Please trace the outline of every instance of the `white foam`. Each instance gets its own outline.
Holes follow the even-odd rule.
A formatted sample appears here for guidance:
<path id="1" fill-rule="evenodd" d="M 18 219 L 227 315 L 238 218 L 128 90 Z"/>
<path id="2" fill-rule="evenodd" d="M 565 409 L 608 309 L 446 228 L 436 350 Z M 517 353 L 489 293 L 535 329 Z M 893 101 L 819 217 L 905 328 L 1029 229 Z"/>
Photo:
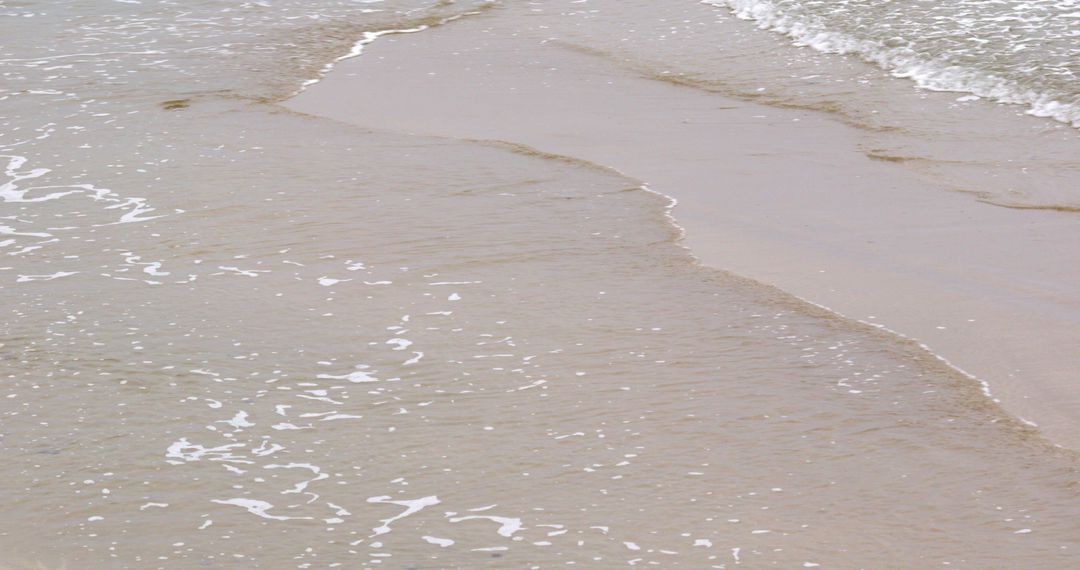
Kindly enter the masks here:
<path id="1" fill-rule="evenodd" d="M 45 275 L 19 275 L 15 281 L 19 283 L 37 281 L 48 281 L 73 275 L 80 273 L 76 271 L 74 272 L 57 272 L 53 274 Z"/>
<path id="2" fill-rule="evenodd" d="M 318 413 L 309 413 L 301 414 L 300 417 L 305 418 L 309 418 L 316 417 L 321 419 L 318 421 L 331 421 L 347 419 L 362 419 L 364 416 L 349 414 L 330 412 L 320 412 Z"/>
<path id="3" fill-rule="evenodd" d="M 285 448 L 281 445 L 274 443 L 268 445 L 268 441 L 264 440 L 258 448 L 252 449 L 252 453 L 259 457 L 272 455 L 272 454 Z"/>
<path id="4" fill-rule="evenodd" d="M 411 500 L 393 500 L 388 496 L 369 497 L 366 502 L 370 503 L 389 504 L 406 507 L 405 511 L 396 516 L 381 520 L 381 525 L 372 529 L 375 537 L 376 536 L 391 532 L 390 524 L 396 521 L 416 513 L 429 506 L 439 504 L 440 500 L 435 496 L 429 496 Z"/>
<path id="5" fill-rule="evenodd" d="M 255 425 L 254 423 L 247 421 L 248 413 L 245 411 L 238 411 L 234 416 L 234 417 L 228 420 L 221 420 L 215 423 L 225 423 L 237 429 L 241 429 L 247 427 L 251 427 Z"/>
<path id="6" fill-rule="evenodd" d="M 284 422 L 272 425 L 271 428 L 280 431 L 300 430 L 307 429 L 313 429 L 312 426 L 298 426 L 291 423 Z"/>
<path id="7" fill-rule="evenodd" d="M 480 519 L 485 520 L 489 520 L 498 523 L 500 526 L 497 532 L 500 536 L 511 537 L 517 532 L 523 529 L 521 518 L 516 518 L 495 516 L 475 515 L 469 515 L 460 517 L 450 518 L 448 522 L 455 523 L 470 520 Z"/>
<path id="8" fill-rule="evenodd" d="M 1080 107 L 998 74 L 948 61 L 945 56 L 933 58 L 915 52 L 906 42 L 894 48 L 879 40 L 858 38 L 829 28 L 823 18 L 789 12 L 772 0 L 700 0 L 706 4 L 728 8 L 740 18 L 756 21 L 759 27 L 786 35 L 798 44 L 826 53 L 852 55 L 879 66 L 897 77 L 912 79 L 919 87 L 936 91 L 963 92 L 1000 102 L 1028 106 L 1028 114 L 1054 119 L 1080 128 Z"/>
<path id="9" fill-rule="evenodd" d="M 245 447 L 244 443 L 234 443 L 210 448 L 200 445 L 191 443 L 184 437 L 169 446 L 166 451 L 166 457 L 173 459 L 169 464 L 178 464 L 186 462 L 201 461 L 204 457 L 214 461 L 221 461 L 243 463 L 253 463 L 241 456 L 234 455 L 231 450 Z"/>
<path id="10" fill-rule="evenodd" d="M 0 235 L 10 235 L 28 237 L 38 237 L 45 238 L 52 237 L 52 234 L 43 232 L 20 232 L 9 226 L 4 225 L 0 225 Z"/>
<path id="11" fill-rule="evenodd" d="M 291 463 L 283 465 L 279 464 L 264 465 L 264 469 L 272 470 L 275 469 L 306 469 L 311 471 L 314 477 L 296 484 L 293 488 L 282 492 L 283 494 L 298 493 L 305 491 L 310 483 L 329 478 L 329 474 L 322 473 L 320 467 L 307 463 Z"/>
<path id="12" fill-rule="evenodd" d="M 361 364 L 356 366 L 356 370 L 352 372 L 342 375 L 320 374 L 316 377 L 320 379 L 333 379 L 346 380 L 353 383 L 358 383 L 375 382 L 379 380 L 373 374 L 365 371 L 371 367 Z"/>
<path id="13" fill-rule="evenodd" d="M 270 503 L 265 501 L 241 498 L 232 498 L 234 499 L 220 500 L 215 499 L 211 501 L 220 504 L 237 506 L 246 509 L 249 513 L 254 514 L 262 518 L 281 521 L 286 520 L 311 520 L 313 517 L 295 517 L 276 515 L 272 515 L 266 512 L 274 506 Z"/>
<path id="14" fill-rule="evenodd" d="M 95 201 L 103 201 L 111 204 L 103 209 L 110 210 L 115 209 L 128 210 L 117 221 L 102 225 L 148 221 L 164 216 L 140 216 L 156 210 L 148 205 L 145 198 L 121 196 L 109 189 L 95 186 L 91 184 L 50 185 L 20 188 L 20 181 L 36 179 L 53 171 L 47 168 L 37 168 L 26 171 L 20 171 L 27 161 L 26 157 L 15 155 L 0 155 L 8 160 L 3 173 L 10 179 L 0 185 L 0 201 L 15 203 L 36 203 L 60 199 L 68 196 L 81 194 Z M 31 191 L 49 191 L 42 195 L 34 197 L 27 197 Z"/>
<path id="15" fill-rule="evenodd" d="M 270 270 L 249 270 L 241 269 L 237 267 L 233 266 L 219 266 L 218 268 L 225 271 L 233 272 L 239 275 L 250 277 L 258 277 L 260 273 L 268 273 Z"/>
<path id="16" fill-rule="evenodd" d="M 444 548 L 448 547 L 456 543 L 451 539 L 432 537 L 434 536 L 422 536 L 421 538 L 428 543 L 437 545 Z"/>
<path id="17" fill-rule="evenodd" d="M 166 272 L 160 271 L 162 264 L 161 262 L 154 262 L 146 264 L 143 270 L 144 272 L 150 275 L 155 276 L 166 276 L 170 275 L 170 272 Z"/>
<path id="18" fill-rule="evenodd" d="M 334 68 L 337 63 L 360 56 L 364 51 L 367 45 L 384 36 L 390 35 L 415 33 L 430 29 L 429 25 L 421 25 L 412 28 L 383 30 L 364 33 L 360 40 L 354 43 L 348 52 L 323 67 L 319 72 L 317 77 L 303 82 L 299 90 L 294 95 L 298 94 L 310 86 L 319 82 Z M 446 18 L 439 22 L 444 24 L 474 13 L 470 13 Z"/>

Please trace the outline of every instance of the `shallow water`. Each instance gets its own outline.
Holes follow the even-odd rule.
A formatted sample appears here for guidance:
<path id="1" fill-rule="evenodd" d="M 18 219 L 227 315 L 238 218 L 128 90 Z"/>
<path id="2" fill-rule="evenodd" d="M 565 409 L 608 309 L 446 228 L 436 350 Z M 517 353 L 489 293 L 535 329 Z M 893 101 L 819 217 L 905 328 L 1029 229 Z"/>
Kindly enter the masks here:
<path id="1" fill-rule="evenodd" d="M 1011 0 L 992 2 L 964 1 L 936 3 L 915 1 L 817 2 L 798 0 L 705 0 L 709 4 L 728 7 L 741 18 L 756 21 L 760 27 L 786 34 L 799 43 L 827 53 L 852 54 L 874 63 L 898 77 L 909 78 L 925 89 L 966 92 L 998 101 L 1028 106 L 1031 114 L 1051 118 L 1080 127 L 1080 71 L 1075 42 L 1080 29 L 1080 4 L 1072 0 Z"/>
<path id="2" fill-rule="evenodd" d="M 0 283 L 8 300 L 1 326 L 3 476 L 10 499 L 0 513 L 0 563 L 9 566 L 136 568 L 526 567 L 658 565 L 662 567 L 900 567 L 925 566 L 1062 568 L 1077 563 L 1076 461 L 988 404 L 977 386 L 914 347 L 816 311 L 774 290 L 694 265 L 665 214 L 666 200 L 611 172 L 514 148 L 369 131 L 287 111 L 268 103 L 300 88 L 367 31 L 437 23 L 475 6 L 416 6 L 326 2 L 317 20 L 309 3 L 218 4 L 86 6 L 28 2 L 4 6 L 25 39 L 4 47 L 2 228 Z"/>
<path id="3" fill-rule="evenodd" d="M 1077 181 L 1080 177 L 1080 130 L 1058 121 L 1034 119 L 1025 105 L 999 103 L 999 98 L 976 96 L 961 88 L 958 92 L 935 92 L 853 50 L 818 51 L 802 40 L 761 29 L 738 16 L 758 15 L 760 10 L 731 10 L 729 4 L 776 7 L 770 14 L 784 14 L 788 27 L 799 21 L 778 6 L 802 6 L 802 11 L 882 10 L 897 18 L 922 15 L 925 27 L 941 23 L 917 9 L 904 10 L 906 5 L 927 3 L 743 2 L 671 2 L 591 0 L 587 3 L 553 2 L 535 4 L 533 24 L 543 23 L 551 40 L 607 58 L 614 64 L 662 81 L 777 106 L 825 112 L 862 130 L 862 149 L 869 158 L 902 164 L 947 191 L 966 193 L 978 200 L 1007 207 L 1076 211 L 1080 208 Z M 1043 58 L 1050 67 L 1056 58 L 1030 50 L 1023 57 Z M 1074 79 L 1058 87 L 1070 90 L 1072 101 L 1080 91 Z M 951 3 L 936 3 L 934 11 L 960 10 Z M 1057 40 L 1055 51 L 1069 48 L 1072 39 Z M 1029 70 L 1033 81 L 1045 75 Z M 871 33 L 877 28 L 864 26 L 858 29 Z M 1060 18 L 1047 26 L 1061 26 Z M 799 34 L 812 33 L 799 26 Z"/>

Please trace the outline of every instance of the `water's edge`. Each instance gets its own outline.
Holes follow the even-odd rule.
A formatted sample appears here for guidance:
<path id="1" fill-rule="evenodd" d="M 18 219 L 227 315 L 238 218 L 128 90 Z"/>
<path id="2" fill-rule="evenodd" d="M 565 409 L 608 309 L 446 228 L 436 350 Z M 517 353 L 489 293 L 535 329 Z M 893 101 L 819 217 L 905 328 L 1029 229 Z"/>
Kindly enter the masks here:
<path id="1" fill-rule="evenodd" d="M 945 355 L 937 352 L 930 345 L 883 324 L 852 317 L 834 308 L 796 294 L 777 285 L 720 266 L 705 263 L 685 241 L 687 230 L 679 221 L 676 211 L 678 199 L 612 166 L 597 163 L 578 157 L 555 153 L 513 141 L 449 137 L 425 134 L 429 138 L 439 138 L 497 148 L 541 159 L 573 164 L 624 178 L 632 188 L 656 195 L 660 200 L 658 215 L 663 217 L 672 229 L 671 241 L 686 253 L 686 262 L 701 270 L 769 292 L 773 300 L 802 314 L 830 320 L 856 331 L 902 347 L 924 367 L 932 365 L 939 373 L 968 385 L 982 396 L 986 404 L 1028 437 L 1036 438 L 1047 448 L 1080 458 L 1080 451 L 1056 443 L 1046 437 L 1035 421 L 1010 413 L 994 395 L 989 382 L 955 364 Z M 307 115 L 286 106 L 289 101 L 332 72 L 336 63 L 359 56 L 367 45 L 385 36 L 420 32 L 450 24 L 463 18 L 485 14 L 486 9 L 439 19 L 430 24 L 407 28 L 393 28 L 366 32 L 349 53 L 336 58 L 321 71 L 318 77 L 305 82 L 298 91 L 271 104 L 286 112 Z M 841 114 L 820 109 L 805 109 L 856 128 L 862 126 L 845 121 Z M 783 109 L 791 106 L 758 101 L 729 93 L 723 93 L 727 97 Z M 669 83 L 671 76 L 641 73 L 642 78 Z M 337 120 L 331 117 L 309 115 L 325 120 Z M 491 3 L 488 7 L 497 8 L 499 4 Z M 987 200 L 988 205 L 1002 206 Z M 689 88 L 702 88 L 687 83 Z M 379 132 L 378 127 L 366 127 Z"/>

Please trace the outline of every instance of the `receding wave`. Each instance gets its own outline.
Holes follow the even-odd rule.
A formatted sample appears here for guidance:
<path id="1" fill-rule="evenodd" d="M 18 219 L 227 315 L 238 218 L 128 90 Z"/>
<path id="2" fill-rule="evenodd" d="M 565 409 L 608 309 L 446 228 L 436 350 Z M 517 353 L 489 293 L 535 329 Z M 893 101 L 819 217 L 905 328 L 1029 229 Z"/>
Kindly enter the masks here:
<path id="1" fill-rule="evenodd" d="M 857 56 L 890 72 L 893 76 L 910 79 L 922 88 L 938 91 L 963 92 L 998 102 L 1025 105 L 1031 115 L 1051 118 L 1080 129 L 1080 88 L 1076 58 L 1071 55 L 1075 34 L 1072 29 L 1080 20 L 1080 11 L 1073 3 L 1032 0 L 989 3 L 966 0 L 927 8 L 904 2 L 882 3 L 854 3 L 848 2 L 806 3 L 795 0 L 702 0 L 707 4 L 730 9 L 738 17 L 758 22 L 759 27 L 787 35 L 799 45 L 811 47 L 822 52 Z"/>

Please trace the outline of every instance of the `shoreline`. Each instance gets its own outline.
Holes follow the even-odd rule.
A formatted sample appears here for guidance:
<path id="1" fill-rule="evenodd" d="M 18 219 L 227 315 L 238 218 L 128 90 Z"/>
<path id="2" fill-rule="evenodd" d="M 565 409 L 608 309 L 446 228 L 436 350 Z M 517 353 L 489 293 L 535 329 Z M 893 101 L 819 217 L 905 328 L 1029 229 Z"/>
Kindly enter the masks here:
<path id="1" fill-rule="evenodd" d="M 1012 415 L 1038 428 L 1050 441 L 1066 447 L 1079 448 L 1080 397 L 1070 394 L 1071 370 L 1080 370 L 1080 356 L 1068 353 L 1080 340 L 1075 323 L 1080 322 L 1080 256 L 1066 250 L 1080 221 L 1063 212 L 1006 209 L 933 186 L 897 164 L 874 160 L 859 149 L 855 129 L 819 112 L 770 107 L 644 78 L 609 64 L 595 55 L 519 38 L 499 38 L 483 29 L 490 19 L 470 18 L 420 34 L 395 35 L 367 47 L 366 57 L 344 61 L 318 83 L 284 103 L 285 108 L 373 128 L 463 139 L 484 139 L 519 144 L 615 169 L 679 203 L 669 214 L 683 233 L 682 243 L 700 263 L 767 284 L 849 320 L 866 324 L 919 344 L 953 368 L 977 381 Z"/>
<path id="2" fill-rule="evenodd" d="M 12 493 L 0 538 L 0 564 L 31 567 L 381 567 L 511 568 L 586 567 L 1080 568 L 1080 457 L 989 399 L 975 381 L 896 328 L 898 320 L 953 319 L 928 333 L 970 349 L 980 363 L 1030 357 L 1045 380 L 1069 362 L 1080 285 L 1072 216 L 979 206 L 965 184 L 992 163 L 1005 170 L 987 192 L 1011 202 L 1069 204 L 1080 173 L 1080 138 L 1049 122 L 986 119 L 989 104 L 903 91 L 868 68 L 840 67 L 698 2 L 600 0 L 512 3 L 485 0 L 293 1 L 231 5 L 188 3 L 27 5 L 6 11 L 21 23 L 5 57 L 8 160 L 0 274 L 11 297 L 0 341 L 6 377 L 2 415 Z M 1047 392 L 1018 402 L 1045 405 L 1069 418 L 1068 400 Z M 829 298 L 874 307 L 874 313 L 849 312 Z M 301 98 L 285 99 L 329 69 Z"/>
<path id="3" fill-rule="evenodd" d="M 962 73 L 949 77 L 948 67 L 941 67 L 931 60 L 920 58 L 910 61 L 902 55 L 902 51 L 856 38 L 846 32 L 821 29 L 797 15 L 786 14 L 783 10 L 769 4 L 726 0 L 701 0 L 705 4 L 729 11 L 739 19 L 751 22 L 760 29 L 784 36 L 797 45 L 826 54 L 852 56 L 862 61 L 879 67 L 892 76 L 909 80 L 918 88 L 936 92 L 961 94 L 974 100 L 983 99 L 1002 104 L 1020 106 L 1028 116 L 1050 119 L 1074 128 L 1080 128 L 1080 114 L 1073 105 L 1065 104 L 1047 94 L 1026 90 L 1014 80 L 999 79 L 993 83 L 977 69 L 961 67 Z"/>

